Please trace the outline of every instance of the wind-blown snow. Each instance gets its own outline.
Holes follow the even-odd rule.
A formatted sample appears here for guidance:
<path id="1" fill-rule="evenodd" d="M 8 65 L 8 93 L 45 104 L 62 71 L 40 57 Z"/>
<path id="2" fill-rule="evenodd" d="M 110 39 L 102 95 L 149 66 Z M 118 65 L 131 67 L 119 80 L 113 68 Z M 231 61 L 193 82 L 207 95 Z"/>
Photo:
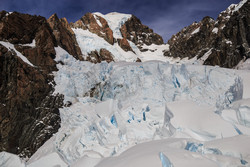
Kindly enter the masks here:
<path id="1" fill-rule="evenodd" d="M 18 51 L 15 49 L 14 45 L 8 42 L 0 41 L 0 45 L 1 44 L 7 48 L 7 49 L 11 51 L 12 49 L 16 54 L 19 58 L 20 58 L 26 63 L 33 67 L 35 66 L 24 56 Z"/>

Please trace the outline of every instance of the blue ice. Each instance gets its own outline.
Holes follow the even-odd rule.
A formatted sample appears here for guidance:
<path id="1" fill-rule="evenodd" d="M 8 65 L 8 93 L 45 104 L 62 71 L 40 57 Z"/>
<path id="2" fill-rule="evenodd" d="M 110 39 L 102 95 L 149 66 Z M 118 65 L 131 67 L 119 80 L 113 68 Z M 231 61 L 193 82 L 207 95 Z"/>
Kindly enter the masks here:
<path id="1" fill-rule="evenodd" d="M 143 121 L 146 121 L 146 114 L 147 113 L 143 112 Z"/>
<path id="2" fill-rule="evenodd" d="M 180 89 L 180 84 L 177 78 L 176 79 L 176 83 Z"/>
<path id="3" fill-rule="evenodd" d="M 199 150 L 203 145 L 204 144 L 199 143 L 201 144 L 197 144 L 192 142 L 188 142 L 185 148 L 185 150 L 187 150 L 193 152 L 198 152 Z"/>
<path id="4" fill-rule="evenodd" d="M 162 167 L 173 167 L 173 166 L 169 159 L 168 160 L 168 156 L 167 158 L 161 151 L 159 154 L 160 159 L 162 163 Z"/>
<path id="5" fill-rule="evenodd" d="M 239 135 L 240 135 L 244 134 L 234 125 L 234 129 L 236 130 Z"/>
<path id="6" fill-rule="evenodd" d="M 134 121 L 134 116 L 130 111 L 129 114 L 129 119 L 126 121 L 130 123 L 133 119 Z"/>
<path id="7" fill-rule="evenodd" d="M 116 127 L 118 127 L 116 119 L 114 115 L 113 114 L 110 120 L 112 124 Z"/>
<path id="8" fill-rule="evenodd" d="M 242 165 L 246 165 L 248 162 L 245 160 L 242 159 L 240 160 Z"/>

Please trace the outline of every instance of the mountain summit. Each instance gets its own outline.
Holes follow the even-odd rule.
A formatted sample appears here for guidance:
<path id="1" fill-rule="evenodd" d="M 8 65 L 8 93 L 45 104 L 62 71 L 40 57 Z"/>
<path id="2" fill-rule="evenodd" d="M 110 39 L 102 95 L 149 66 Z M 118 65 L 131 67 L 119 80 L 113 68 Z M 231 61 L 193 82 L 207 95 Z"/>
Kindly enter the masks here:
<path id="1" fill-rule="evenodd" d="M 220 14 L 218 18 L 215 20 L 210 17 L 206 17 L 201 21 L 197 24 L 196 22 L 189 26 L 184 28 L 178 33 L 171 38 L 168 42 L 169 46 L 169 50 L 164 53 L 165 56 L 178 57 L 183 58 L 188 57 L 189 59 L 194 58 L 202 61 L 204 65 L 217 65 L 222 67 L 231 68 L 236 67 L 240 62 L 244 62 L 246 59 L 250 58 L 250 30 L 249 26 L 250 22 L 250 2 L 246 0 L 242 0 L 238 5 L 233 4 Z"/>

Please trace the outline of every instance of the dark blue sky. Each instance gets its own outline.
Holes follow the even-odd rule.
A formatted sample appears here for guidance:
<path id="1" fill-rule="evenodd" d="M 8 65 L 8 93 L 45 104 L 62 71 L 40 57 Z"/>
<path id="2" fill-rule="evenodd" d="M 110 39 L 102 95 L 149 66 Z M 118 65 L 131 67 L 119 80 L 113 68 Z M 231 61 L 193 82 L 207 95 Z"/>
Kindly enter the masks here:
<path id="1" fill-rule="evenodd" d="M 147 25 L 151 28 L 157 33 L 163 36 L 165 41 L 184 27 L 189 25 L 195 21 L 199 21 L 206 16 L 210 16 L 216 19 L 219 13 L 227 8 L 230 4 L 235 3 L 239 3 L 241 0 L 0 0 L 0 10 L 12 11 L 16 11 L 20 12 L 45 16 L 47 18 L 54 13 L 57 13 L 59 17 L 66 17 L 70 22 L 74 22 L 86 13 L 89 12 L 100 12 L 104 14 L 111 12 L 119 12 L 133 14 L 141 20 L 143 24 Z"/>

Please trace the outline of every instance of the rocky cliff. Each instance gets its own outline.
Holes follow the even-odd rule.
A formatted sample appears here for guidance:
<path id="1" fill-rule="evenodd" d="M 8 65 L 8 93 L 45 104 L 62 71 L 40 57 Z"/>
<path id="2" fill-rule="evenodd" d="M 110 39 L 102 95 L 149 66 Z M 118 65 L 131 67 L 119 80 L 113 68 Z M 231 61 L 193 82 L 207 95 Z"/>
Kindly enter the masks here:
<path id="1" fill-rule="evenodd" d="M 250 43 L 250 2 L 246 0 L 242 0 L 239 4 L 235 5 L 231 5 L 228 9 L 222 12 L 216 20 L 214 20 L 210 17 L 206 17 L 201 21 L 197 24 L 196 22 L 189 26 L 184 28 L 178 33 L 171 38 L 168 42 L 170 46 L 169 51 L 166 51 L 163 55 L 167 56 L 184 58 L 186 57 L 191 58 L 195 57 L 198 59 L 202 59 L 204 65 L 218 65 L 222 67 L 231 68 L 235 67 L 241 60 L 245 60 L 250 57 L 250 51 L 249 47 Z"/>
<path id="2" fill-rule="evenodd" d="M 136 17 L 134 15 L 126 21 L 122 26 L 120 30 L 124 39 L 131 41 L 136 44 L 139 49 L 142 49 L 141 45 L 149 45 L 154 44 L 159 45 L 163 44 L 163 40 L 161 36 L 153 32 L 154 31 L 147 26 L 142 24 L 140 20 Z"/>
<path id="3" fill-rule="evenodd" d="M 52 72 L 57 70 L 55 61 L 54 60 L 56 53 L 54 49 L 58 44 L 52 30 L 44 17 L 17 13 L 18 12 L 10 13 L 3 11 L 0 14 L 0 93 L 0 125 L 1 129 L 0 136 L 0 151 L 6 151 L 18 154 L 22 156 L 30 156 L 48 139 L 56 132 L 60 126 L 60 122 L 59 109 L 62 105 L 63 95 L 53 95 L 53 84 L 54 84 Z M 19 56 L 24 55 L 29 63 L 25 62 L 25 59 Z"/>

